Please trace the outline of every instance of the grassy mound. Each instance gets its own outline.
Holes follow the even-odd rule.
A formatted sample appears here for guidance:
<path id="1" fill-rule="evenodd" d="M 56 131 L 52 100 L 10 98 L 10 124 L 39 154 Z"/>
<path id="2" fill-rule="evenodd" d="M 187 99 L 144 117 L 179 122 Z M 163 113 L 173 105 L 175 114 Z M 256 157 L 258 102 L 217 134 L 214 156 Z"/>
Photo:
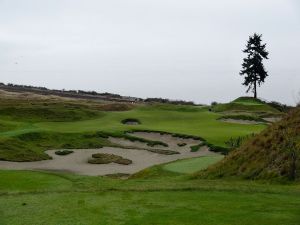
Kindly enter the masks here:
<path id="1" fill-rule="evenodd" d="M 126 118 L 128 119 L 123 119 L 121 122 L 121 123 L 129 125 L 136 125 L 141 124 L 140 120 L 133 118 Z"/>
<path id="2" fill-rule="evenodd" d="M 92 155 L 92 159 L 91 157 L 88 161 L 88 163 L 95 164 L 104 164 L 115 163 L 124 165 L 128 165 L 132 163 L 132 160 L 124 158 L 120 156 L 112 154 L 102 153 L 97 153 Z"/>
<path id="3" fill-rule="evenodd" d="M 50 157 L 43 151 L 51 149 L 71 149 L 100 148 L 103 146 L 110 146 L 111 144 L 107 139 L 95 135 L 95 133 L 68 133 L 62 134 L 58 132 L 40 132 L 36 131 L 17 135 L 18 136 L 1 138 L 0 141 L 0 160 L 13 161 L 37 161 L 47 159 Z"/>
<path id="4" fill-rule="evenodd" d="M 259 134 L 248 140 L 239 148 L 231 152 L 224 160 L 209 168 L 205 171 L 199 173 L 195 176 L 204 177 L 216 178 L 223 177 L 239 177 L 249 179 L 259 179 L 284 180 L 300 180 L 300 108 L 297 108 L 289 113 L 284 119 L 277 123 L 275 123 Z"/>
<path id="5" fill-rule="evenodd" d="M 49 103 L 39 102 L 34 104 L 21 102 L 23 104 L 12 104 L 15 102 L 11 100 L 10 104 L 4 105 L 1 104 L 0 115 L 2 117 L 8 117 L 13 120 L 20 121 L 75 121 L 82 120 L 90 118 L 94 118 L 100 115 L 101 112 L 79 105 L 63 103 Z"/>
<path id="6" fill-rule="evenodd" d="M 217 112 L 240 112 L 265 113 L 272 113 L 276 114 L 280 113 L 276 108 L 271 106 L 270 104 L 266 103 L 259 99 L 255 99 L 250 97 L 240 97 L 229 103 L 221 104 L 214 104 L 211 109 L 212 111 Z"/>
<path id="7" fill-rule="evenodd" d="M 57 155 L 62 155 L 60 156 L 66 155 L 68 155 L 74 152 L 71 150 L 57 150 L 59 151 L 55 151 L 56 156 Z"/>

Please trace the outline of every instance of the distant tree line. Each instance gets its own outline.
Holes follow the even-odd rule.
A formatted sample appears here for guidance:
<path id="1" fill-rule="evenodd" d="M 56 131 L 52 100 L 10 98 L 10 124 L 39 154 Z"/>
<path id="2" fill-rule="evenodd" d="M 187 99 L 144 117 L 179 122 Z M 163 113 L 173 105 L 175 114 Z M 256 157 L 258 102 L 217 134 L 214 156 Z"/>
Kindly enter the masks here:
<path id="1" fill-rule="evenodd" d="M 41 94 L 49 95 L 50 94 L 56 94 L 61 96 L 76 97 L 80 97 L 84 98 L 95 99 L 98 97 L 101 99 L 113 100 L 120 101 L 131 102 L 164 103 L 180 105 L 195 105 L 195 103 L 191 101 L 176 100 L 172 100 L 163 98 L 148 98 L 144 99 L 135 97 L 126 96 L 122 96 L 118 94 L 114 94 L 106 92 L 104 93 L 99 93 L 95 91 L 72 90 L 64 90 L 50 89 L 43 87 L 39 87 L 28 85 L 22 85 L 14 84 L 10 83 L 6 84 L 0 82 L 0 88 L 7 89 L 14 91 L 29 91 Z"/>
<path id="2" fill-rule="evenodd" d="M 173 100 L 162 98 L 148 98 L 143 101 L 145 102 L 149 102 L 164 103 L 170 104 L 181 105 L 194 105 L 196 104 L 192 101 L 175 100 Z"/>

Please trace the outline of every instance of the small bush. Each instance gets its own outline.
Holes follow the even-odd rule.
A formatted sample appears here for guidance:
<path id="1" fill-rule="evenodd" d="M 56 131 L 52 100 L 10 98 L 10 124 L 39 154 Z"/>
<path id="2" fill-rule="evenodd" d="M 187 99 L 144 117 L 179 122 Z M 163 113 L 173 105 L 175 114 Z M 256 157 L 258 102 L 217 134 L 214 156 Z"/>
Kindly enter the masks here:
<path id="1" fill-rule="evenodd" d="M 197 145 L 192 146 L 190 147 L 191 151 L 192 152 L 196 152 L 202 147 L 206 145 L 203 141 L 202 143 L 201 143 Z"/>
<path id="2" fill-rule="evenodd" d="M 186 146 L 186 143 L 178 143 L 177 145 L 180 147 Z"/>
<path id="3" fill-rule="evenodd" d="M 128 119 L 123 119 L 121 122 L 121 123 L 129 125 L 136 125 L 141 124 L 140 120 L 133 118 L 126 118 Z"/>
<path id="4" fill-rule="evenodd" d="M 124 158 L 120 156 L 112 154 L 102 153 L 97 153 L 92 155 L 92 159 L 91 157 L 88 161 L 88 163 L 93 164 L 108 164 L 113 162 L 116 163 L 124 165 L 128 165 L 132 163 L 132 160 Z"/>
<path id="5" fill-rule="evenodd" d="M 73 153 L 73 151 L 71 150 L 59 150 L 54 152 L 56 153 L 54 154 L 59 155 L 67 155 Z"/>

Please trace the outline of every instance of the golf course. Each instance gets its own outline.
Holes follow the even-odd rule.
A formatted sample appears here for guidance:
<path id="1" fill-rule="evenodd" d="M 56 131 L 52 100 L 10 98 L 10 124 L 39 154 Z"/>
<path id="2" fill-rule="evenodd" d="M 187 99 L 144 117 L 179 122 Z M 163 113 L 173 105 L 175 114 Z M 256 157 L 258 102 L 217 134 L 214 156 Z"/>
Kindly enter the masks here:
<path id="1" fill-rule="evenodd" d="M 211 105 L 186 105 L 163 103 L 124 102 L 88 100 L 1 90 L 0 97 L 0 224 L 6 225 L 59 224 L 70 225 L 129 224 L 202 224 L 209 225 L 248 224 L 297 225 L 300 221 L 300 186 L 298 173 L 293 177 L 278 168 L 274 171 L 274 165 L 269 167 L 262 163 L 270 154 L 277 163 L 278 152 L 274 150 L 269 154 L 257 152 L 253 155 L 246 147 L 251 144 L 255 150 L 257 143 L 273 150 L 262 142 L 271 142 L 264 132 L 271 136 L 273 127 L 298 126 L 299 109 L 294 109 L 294 114 L 290 114 L 266 102 L 248 97 L 242 97 L 227 103 L 215 103 Z M 248 158 L 241 160 L 239 154 L 244 150 Z M 289 159 L 285 159 L 285 166 L 289 165 Z M 249 162 L 246 167 L 239 164 Z M 258 172 L 254 170 L 262 167 Z"/>

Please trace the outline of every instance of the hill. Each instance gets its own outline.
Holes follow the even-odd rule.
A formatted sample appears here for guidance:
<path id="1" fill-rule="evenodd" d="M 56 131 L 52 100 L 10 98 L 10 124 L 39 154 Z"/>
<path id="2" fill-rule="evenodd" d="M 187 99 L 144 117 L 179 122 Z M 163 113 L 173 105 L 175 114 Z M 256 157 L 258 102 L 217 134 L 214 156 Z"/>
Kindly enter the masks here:
<path id="1" fill-rule="evenodd" d="M 283 180 L 300 180 L 300 174 L 300 108 L 298 107 L 290 112 L 279 122 L 273 124 L 259 134 L 248 140 L 239 148 L 233 151 L 222 161 L 202 172 L 196 173 L 196 177 L 216 178 L 225 177 L 237 177 L 249 179 L 260 179 Z"/>
<path id="2" fill-rule="evenodd" d="M 267 102 L 260 99 L 255 99 L 251 97 L 240 97 L 228 103 L 220 104 L 213 104 L 212 108 L 212 111 L 216 112 L 237 113 L 249 112 L 258 114 L 259 116 L 271 115 L 275 116 L 285 111 L 288 107 L 288 106 L 282 104 L 277 102 Z"/>

